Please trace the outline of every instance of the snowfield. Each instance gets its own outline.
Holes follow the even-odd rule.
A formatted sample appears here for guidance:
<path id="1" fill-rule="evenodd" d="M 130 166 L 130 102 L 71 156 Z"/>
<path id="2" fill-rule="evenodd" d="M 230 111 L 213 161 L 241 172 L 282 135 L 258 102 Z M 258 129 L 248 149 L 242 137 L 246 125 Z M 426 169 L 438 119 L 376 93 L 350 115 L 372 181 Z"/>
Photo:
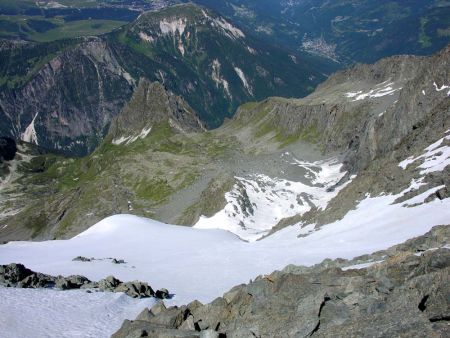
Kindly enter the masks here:
<path id="1" fill-rule="evenodd" d="M 58 291 L 43 289 L 13 289 L 0 287 L 1 310 L 0 323 L 0 334 L 1 338 L 25 337 L 80 337 L 87 338 L 108 337 L 117 330 L 125 319 L 134 319 L 144 307 L 151 306 L 155 303 L 154 299 L 137 300 L 123 294 L 105 293 L 100 292 L 88 293 L 79 290 L 67 291 Z"/>
<path id="2" fill-rule="evenodd" d="M 307 232 L 298 225 L 286 228 L 260 241 L 249 243 L 224 230 L 208 230 L 169 225 L 131 215 L 118 215 L 107 218 L 72 239 L 42 242 L 13 242 L 0 246 L 0 264 L 19 262 L 36 271 L 56 275 L 82 274 L 93 280 L 98 280 L 112 274 L 124 281 L 137 279 L 149 282 L 153 288 L 165 287 L 175 294 L 174 298 L 168 301 L 168 305 L 185 304 L 195 299 L 208 302 L 221 295 L 235 285 L 246 282 L 260 274 L 266 274 L 290 264 L 309 265 L 321 262 L 325 258 L 349 258 L 387 248 L 428 231 L 434 226 L 447 223 L 450 218 L 450 199 L 438 200 L 412 207 L 407 206 L 421 202 L 438 187 L 401 204 L 392 204 L 398 196 L 390 195 L 366 198 L 341 220 L 316 229 L 309 228 Z M 0 289 L 0 313 L 9 315 L 0 317 L 0 325 L 4 337 L 34 336 L 39 337 L 61 337 L 58 327 L 65 328 L 65 337 L 106 337 L 118 329 L 122 320 L 133 316 L 149 304 L 144 301 L 132 301 L 114 294 L 86 294 L 81 291 L 73 292 L 45 290 Z M 72 258 L 79 256 L 102 258 L 113 257 L 126 260 L 126 264 L 113 264 L 108 260 L 88 262 L 73 262 Z M 27 307 L 40 319 L 20 321 L 19 326 L 17 319 L 23 317 Z M 56 322 L 49 308 L 58 313 Z M 111 306 L 111 302 L 120 302 L 120 307 Z M 411 190 L 418 185 L 413 182 Z M 85 325 L 88 317 L 90 325 Z"/>

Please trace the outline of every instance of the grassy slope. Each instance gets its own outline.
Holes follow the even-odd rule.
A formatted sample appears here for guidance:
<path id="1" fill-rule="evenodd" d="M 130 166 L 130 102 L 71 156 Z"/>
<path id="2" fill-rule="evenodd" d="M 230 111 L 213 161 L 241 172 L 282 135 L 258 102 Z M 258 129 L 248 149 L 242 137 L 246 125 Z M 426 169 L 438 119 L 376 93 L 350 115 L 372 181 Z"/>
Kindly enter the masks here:
<path id="1" fill-rule="evenodd" d="M 62 158 L 55 155 L 45 154 L 37 156 L 21 167 L 22 177 L 16 181 L 15 188 L 23 191 L 29 204 L 20 214 L 6 221 L 11 227 L 25 225 L 34 238 L 48 237 L 49 223 L 52 236 L 61 237 L 70 236 L 103 218 L 115 213 L 130 213 L 156 218 L 160 209 L 171 203 L 171 199 L 182 191 L 190 198 L 183 210 L 173 210 L 180 224 L 192 224 L 201 214 L 212 215 L 224 205 L 223 194 L 231 189 L 233 183 L 232 164 L 234 154 L 251 154 L 270 152 L 299 139 L 304 139 L 304 134 L 284 136 L 276 130 L 261 132 L 259 122 L 264 120 L 268 109 L 262 109 L 246 126 L 238 121 L 232 121 L 217 130 L 202 133 L 184 134 L 174 133 L 168 124 L 164 122 L 152 128 L 152 132 L 145 139 L 136 141 L 129 145 L 113 145 L 108 136 L 97 150 L 87 157 L 75 159 Z M 189 193 L 185 192 L 206 177 L 205 184 Z M 258 109 L 257 104 L 246 104 L 242 109 Z"/>

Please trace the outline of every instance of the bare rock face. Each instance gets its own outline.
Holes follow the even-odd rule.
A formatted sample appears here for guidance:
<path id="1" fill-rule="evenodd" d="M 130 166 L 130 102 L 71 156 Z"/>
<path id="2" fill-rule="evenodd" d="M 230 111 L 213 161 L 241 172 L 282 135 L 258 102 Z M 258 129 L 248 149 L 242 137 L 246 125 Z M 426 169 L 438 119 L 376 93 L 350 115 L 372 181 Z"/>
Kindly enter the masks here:
<path id="1" fill-rule="evenodd" d="M 161 127 L 161 124 L 168 123 L 174 131 L 183 133 L 205 131 L 205 127 L 199 119 L 195 111 L 180 97 L 175 95 L 158 82 L 151 82 L 142 77 L 130 101 L 124 108 L 122 112 L 112 121 L 108 136 L 112 137 L 112 142 L 116 144 L 130 143 L 140 138 L 143 139 L 154 129 Z"/>
<path id="2" fill-rule="evenodd" d="M 89 38 L 61 52 L 44 65 L 26 84 L 19 88 L 0 90 L 0 133 L 5 135 L 39 145 L 45 148 L 63 152 L 70 155 L 84 155 L 94 150 L 104 135 L 112 118 L 117 115 L 132 95 L 134 84 L 133 80 L 129 74 L 125 72 L 106 43 L 98 38 Z M 28 45 L 22 46 L 25 54 Z"/>
<path id="3" fill-rule="evenodd" d="M 437 243 L 441 244 L 448 239 L 448 226 L 441 226 L 425 235 L 384 252 L 384 261 L 364 269 L 325 267 L 321 265 L 293 272 L 275 272 L 267 276 L 261 276 L 249 284 L 237 286 L 221 297 L 206 305 L 195 302 L 185 306 L 165 308 L 159 304 L 143 313 L 134 321 L 125 321 L 122 327 L 113 337 L 118 338 L 139 336 L 145 332 L 152 337 L 289 337 L 303 337 L 312 336 L 327 337 L 368 336 L 373 337 L 396 336 L 421 337 L 443 337 L 448 330 L 450 285 L 450 250 L 446 248 L 426 248 Z"/>

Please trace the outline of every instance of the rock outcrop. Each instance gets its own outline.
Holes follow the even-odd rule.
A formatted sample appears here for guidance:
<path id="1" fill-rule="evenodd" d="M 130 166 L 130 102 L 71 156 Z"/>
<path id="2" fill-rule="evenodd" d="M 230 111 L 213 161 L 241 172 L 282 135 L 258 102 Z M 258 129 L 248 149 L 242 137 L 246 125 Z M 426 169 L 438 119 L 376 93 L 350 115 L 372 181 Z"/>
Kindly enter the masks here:
<path id="1" fill-rule="evenodd" d="M 239 285 L 211 303 L 204 305 L 195 301 L 185 306 L 165 308 L 161 303 L 151 309 L 143 311 L 135 321 L 125 321 L 122 327 L 113 337 L 117 338 L 146 336 L 159 337 L 303 337 L 311 336 L 328 337 L 368 336 L 373 337 L 398 336 L 419 337 L 444 337 L 448 331 L 450 284 L 450 251 L 447 247 L 450 226 L 442 226 L 434 228 L 430 233 L 380 253 L 383 261 L 373 262 L 374 256 L 360 257 L 359 260 L 371 261 L 370 267 L 351 265 L 341 269 L 327 262 L 310 268 L 289 268 L 289 272 L 275 272 L 270 275 L 258 277 L 247 285 Z M 349 265 L 350 261 L 338 260 L 336 264 Z"/>
<path id="2" fill-rule="evenodd" d="M 63 290 L 86 289 L 99 291 L 122 292 L 131 297 L 136 298 L 142 298 L 155 297 L 159 299 L 165 299 L 170 298 L 169 290 L 163 288 L 155 292 L 147 283 L 139 281 L 123 282 L 117 279 L 113 276 L 109 276 L 97 282 L 89 280 L 88 278 L 78 275 L 72 275 L 67 277 L 59 276 L 53 276 L 32 271 L 21 264 L 12 263 L 8 265 L 0 265 L 0 286 L 24 288 L 55 288 Z"/>

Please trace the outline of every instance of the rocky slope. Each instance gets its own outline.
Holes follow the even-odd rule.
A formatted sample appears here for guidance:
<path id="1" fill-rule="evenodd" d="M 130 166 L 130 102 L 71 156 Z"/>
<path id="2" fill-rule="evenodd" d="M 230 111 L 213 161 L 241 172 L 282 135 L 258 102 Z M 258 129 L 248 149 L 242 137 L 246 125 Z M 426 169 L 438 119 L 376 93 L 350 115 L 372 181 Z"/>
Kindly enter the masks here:
<path id="1" fill-rule="evenodd" d="M 131 97 L 136 84 L 141 77 L 160 82 L 173 92 L 183 97 L 198 113 L 202 121 L 210 127 L 218 126 L 224 118 L 232 115 L 238 105 L 252 99 L 261 99 L 271 95 L 302 96 L 312 91 L 315 86 L 323 80 L 331 68 L 325 63 L 306 57 L 293 60 L 285 50 L 271 46 L 247 35 L 220 16 L 204 8 L 189 4 L 142 14 L 133 22 L 104 36 L 62 40 L 46 43 L 33 43 L 2 41 L 0 48 L 0 135 L 13 137 L 70 155 L 85 155 L 93 151 L 100 142 L 107 131 L 112 118 L 118 114 Z"/>
<path id="2" fill-rule="evenodd" d="M 387 250 L 348 261 L 343 260 L 327 261 L 310 268 L 290 266 L 283 271 L 277 271 L 269 275 L 260 276 L 246 285 L 239 285 L 205 306 L 196 300 L 185 306 L 167 308 L 161 303 L 143 311 L 134 321 L 125 321 L 121 328 L 113 337 L 221 337 L 305 337 L 309 336 L 330 337 L 355 335 L 360 336 L 374 336 L 444 337 L 448 329 L 449 311 L 449 278 L 450 252 L 448 248 L 449 225 L 434 228 L 427 234 Z M 356 265 L 362 261 L 369 263 Z"/>
<path id="3" fill-rule="evenodd" d="M 325 152 L 338 150 L 347 152 L 345 162 L 347 167 L 354 172 L 363 169 L 376 158 L 384 156 L 393 150 L 413 131 L 428 123 L 436 123 L 438 128 L 435 138 L 447 130 L 449 107 L 449 86 L 447 82 L 450 75 L 450 45 L 434 56 L 425 58 L 421 57 L 403 56 L 384 59 L 373 65 L 358 65 L 335 74 L 317 88 L 315 92 L 306 98 L 297 100 L 278 98 L 271 98 L 254 105 L 241 107 L 235 119 L 238 123 L 252 125 L 256 132 L 271 133 L 275 136 L 301 138 L 318 143 Z"/>

